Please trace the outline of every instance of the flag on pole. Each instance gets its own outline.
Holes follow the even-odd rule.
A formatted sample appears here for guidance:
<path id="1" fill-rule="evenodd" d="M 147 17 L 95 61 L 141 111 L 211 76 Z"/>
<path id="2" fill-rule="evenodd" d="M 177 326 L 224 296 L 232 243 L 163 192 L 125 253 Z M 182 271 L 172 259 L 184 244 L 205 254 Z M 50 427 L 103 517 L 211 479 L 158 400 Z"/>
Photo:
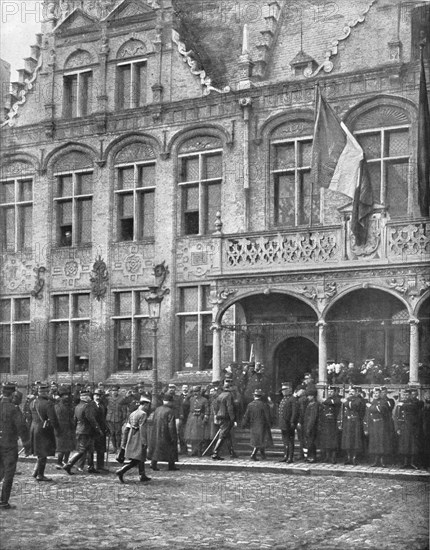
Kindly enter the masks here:
<path id="1" fill-rule="evenodd" d="M 418 187 L 418 197 L 420 212 L 423 217 L 429 216 L 430 200 L 430 114 L 423 54 L 423 46 L 420 51 L 421 65 L 419 99 L 418 126 L 418 140 L 417 163 Z"/>
<path id="2" fill-rule="evenodd" d="M 370 179 L 364 153 L 360 145 L 344 123 L 340 121 L 331 107 L 322 95 L 317 86 L 317 105 L 312 154 L 311 172 L 314 184 L 344 194 L 353 199 L 353 208 L 351 224 L 351 229 L 358 245 L 366 243 L 368 220 L 373 208 L 373 197 Z"/>

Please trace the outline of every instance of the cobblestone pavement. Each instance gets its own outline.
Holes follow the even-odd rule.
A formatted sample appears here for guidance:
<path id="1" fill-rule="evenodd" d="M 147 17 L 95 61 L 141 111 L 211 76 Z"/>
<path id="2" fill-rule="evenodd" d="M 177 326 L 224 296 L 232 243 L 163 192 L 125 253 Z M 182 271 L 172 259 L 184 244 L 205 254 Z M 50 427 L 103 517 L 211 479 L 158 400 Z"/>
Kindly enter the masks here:
<path id="1" fill-rule="evenodd" d="M 396 550 L 423 550 L 428 547 L 429 529 L 429 483 L 420 481 L 350 477 L 306 476 L 272 473 L 260 473 L 247 469 L 230 472 L 187 470 L 168 472 L 161 465 L 161 472 L 150 472 L 153 481 L 143 484 L 137 482 L 137 470 L 128 471 L 124 485 L 112 474 L 78 474 L 70 477 L 48 465 L 46 474 L 53 478 L 52 483 L 37 483 L 31 478 L 32 462 L 20 462 L 19 467 L 20 475 L 16 476 L 11 502 L 17 506 L 14 510 L 0 511 L 0 549 L 63 550 L 108 550 L 195 549 L 206 548 L 210 549 L 345 550 L 385 549 Z"/>

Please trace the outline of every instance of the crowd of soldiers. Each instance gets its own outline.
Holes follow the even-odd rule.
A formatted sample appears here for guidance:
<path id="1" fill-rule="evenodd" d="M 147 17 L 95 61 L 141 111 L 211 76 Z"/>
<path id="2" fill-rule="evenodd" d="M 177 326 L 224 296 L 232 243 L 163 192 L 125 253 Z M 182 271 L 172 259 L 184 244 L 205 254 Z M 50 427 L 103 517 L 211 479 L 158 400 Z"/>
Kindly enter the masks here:
<path id="1" fill-rule="evenodd" d="M 309 373 L 293 391 L 289 383 L 282 384 L 278 400 L 273 401 L 259 389 L 254 390 L 253 400 L 244 406 L 230 376 L 222 382 L 214 382 L 207 387 L 183 385 L 179 393 L 175 384 L 169 384 L 160 395 L 152 396 L 141 382 L 122 396 L 119 386 L 113 385 L 107 390 L 102 382 L 95 387 L 77 384 L 73 387 L 38 382 L 31 387 L 25 400 L 12 382 L 3 384 L 0 405 L 0 477 L 3 481 L 0 509 L 10 509 L 9 499 L 18 458 L 18 438 L 20 438 L 26 455 L 32 454 L 37 458 L 33 474 L 37 482 L 52 481 L 44 474 L 48 457 L 56 456 L 56 468 L 72 476 L 74 467 L 89 474 L 108 473 L 106 466 L 107 452 L 112 451 L 122 467 L 115 472 L 120 482 L 124 482 L 125 473 L 136 466 L 141 483 L 150 481 L 145 472 L 145 462 L 149 457 L 151 470 L 158 471 L 158 461 L 167 462 L 169 470 L 177 471 L 178 454 L 197 456 L 211 455 L 213 460 L 223 460 L 222 451 L 225 446 L 231 458 L 237 457 L 234 447 L 234 428 L 239 425 L 250 430 L 251 460 L 266 459 L 266 449 L 273 446 L 271 430 L 275 424 L 281 430 L 284 453 L 281 462 L 291 463 L 296 459 L 307 462 L 321 461 L 335 463 L 342 458 L 346 464 L 357 465 L 359 461 L 371 459 L 373 467 L 399 462 L 402 468 L 430 468 L 430 399 L 420 400 L 416 389 L 406 389 L 397 403 L 389 396 L 386 387 L 374 387 L 368 399 L 360 387 L 351 387 L 341 396 L 337 387 L 328 387 L 323 399 L 319 400 L 315 385 Z"/>

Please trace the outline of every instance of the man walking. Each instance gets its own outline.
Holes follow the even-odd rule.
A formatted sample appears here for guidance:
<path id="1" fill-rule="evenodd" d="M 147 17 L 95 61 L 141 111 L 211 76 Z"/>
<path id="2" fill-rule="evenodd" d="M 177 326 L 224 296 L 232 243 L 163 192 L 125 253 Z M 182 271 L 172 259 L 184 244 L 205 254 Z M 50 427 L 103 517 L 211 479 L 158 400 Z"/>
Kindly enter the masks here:
<path id="1" fill-rule="evenodd" d="M 122 447 L 124 449 L 126 459 L 130 461 L 115 473 L 123 484 L 124 482 L 123 476 L 126 472 L 134 467 L 138 467 L 139 478 L 141 482 L 146 482 L 151 480 L 145 475 L 145 463 L 147 452 L 147 426 L 146 424 L 151 401 L 148 397 L 141 395 L 138 409 L 130 414 L 124 432 Z"/>
<path id="2" fill-rule="evenodd" d="M 97 423 L 101 430 L 101 433 L 95 436 L 94 444 L 94 448 L 96 455 L 96 469 L 101 472 L 105 472 L 109 471 L 105 467 L 106 439 L 108 432 L 106 421 L 106 408 L 104 404 L 103 405 L 104 390 L 97 388 L 94 393 L 93 399 L 95 404 L 95 418 Z"/>
<path id="3" fill-rule="evenodd" d="M 173 471 L 180 470 L 174 465 L 178 460 L 176 420 L 173 410 L 173 395 L 168 393 L 163 396 L 163 404 L 156 409 L 154 413 L 151 433 L 151 437 L 148 454 L 151 461 L 151 468 L 155 471 L 159 470 L 157 465 L 158 461 L 164 461 L 168 462 L 168 470 Z"/>
<path id="4" fill-rule="evenodd" d="M 218 437 L 212 455 L 212 459 L 217 460 L 223 460 L 219 453 L 221 447 L 225 440 L 230 454 L 233 459 L 237 457 L 236 453 L 234 452 L 231 433 L 232 429 L 236 423 L 236 414 L 233 395 L 231 389 L 232 381 L 229 377 L 224 380 L 224 386 L 222 391 L 215 400 L 213 405 L 214 411 L 215 423 L 219 426 Z"/>
<path id="5" fill-rule="evenodd" d="M 250 444 L 253 449 L 250 458 L 253 460 L 258 460 L 257 455 L 259 450 L 262 458 L 262 459 L 266 459 L 265 450 L 267 446 L 272 446 L 273 442 L 271 434 L 271 425 L 269 405 L 262 401 L 263 393 L 261 389 L 256 389 L 254 392 L 254 401 L 248 404 L 242 423 L 242 428 L 246 428 L 250 427 Z"/>
<path id="6" fill-rule="evenodd" d="M 26 453 L 30 452 L 29 432 L 23 416 L 19 408 L 12 403 L 12 396 L 15 389 L 15 385 L 11 383 L 4 383 L 2 386 L 2 394 L 0 400 L 0 481 L 3 481 L 2 485 L 0 505 L 0 510 L 5 510 L 15 508 L 9 502 L 11 492 L 18 459 L 18 436 L 22 440 Z"/>
<path id="7" fill-rule="evenodd" d="M 62 469 L 69 459 L 71 451 L 75 450 L 75 434 L 74 411 L 72 404 L 71 388 L 64 386 L 60 386 L 58 389 L 58 393 L 59 397 L 54 406 L 58 422 L 58 428 L 55 432 L 57 457 L 56 469 Z"/>
<path id="8" fill-rule="evenodd" d="M 56 449 L 55 432 L 60 433 L 60 430 L 55 412 L 54 405 L 49 396 L 49 385 L 41 383 L 38 388 L 38 393 L 37 398 L 32 401 L 30 405 L 30 409 L 32 416 L 32 422 L 30 430 L 31 453 L 37 456 L 37 463 L 32 476 L 39 482 L 53 481 L 44 475 L 48 456 L 55 456 Z"/>

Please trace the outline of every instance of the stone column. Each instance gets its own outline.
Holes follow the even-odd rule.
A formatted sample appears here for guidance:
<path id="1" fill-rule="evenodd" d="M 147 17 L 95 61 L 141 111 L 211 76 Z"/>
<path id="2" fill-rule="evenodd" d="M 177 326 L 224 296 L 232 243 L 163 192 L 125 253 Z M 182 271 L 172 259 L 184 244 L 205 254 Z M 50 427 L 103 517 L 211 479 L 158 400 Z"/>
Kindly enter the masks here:
<path id="1" fill-rule="evenodd" d="M 221 376 L 221 327 L 218 323 L 214 323 L 211 328 L 213 337 L 213 351 L 212 364 L 213 362 L 212 371 L 212 380 L 215 381 L 220 380 Z"/>
<path id="2" fill-rule="evenodd" d="M 327 384 L 327 339 L 327 323 L 321 320 L 317 324 L 319 331 L 319 343 L 318 347 L 319 351 L 319 361 L 318 380 L 318 384 L 325 385 Z"/>
<path id="3" fill-rule="evenodd" d="M 409 321 L 410 327 L 410 364 L 409 385 L 418 385 L 419 383 L 418 375 L 419 357 L 419 329 L 418 331 L 419 320 L 415 318 L 411 318 Z"/>

